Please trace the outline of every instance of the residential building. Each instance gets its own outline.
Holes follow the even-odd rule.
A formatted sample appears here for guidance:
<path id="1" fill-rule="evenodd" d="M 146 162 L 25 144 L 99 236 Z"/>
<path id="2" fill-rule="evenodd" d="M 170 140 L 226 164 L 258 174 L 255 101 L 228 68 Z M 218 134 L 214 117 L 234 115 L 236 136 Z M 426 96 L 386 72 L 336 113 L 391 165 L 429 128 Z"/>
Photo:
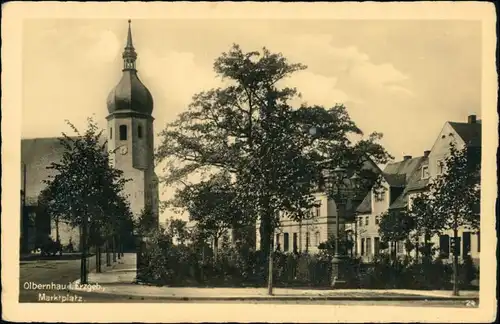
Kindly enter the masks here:
<path id="1" fill-rule="evenodd" d="M 379 253 L 380 249 L 379 245 L 381 241 L 379 233 L 379 224 L 381 215 L 389 210 L 390 206 L 395 203 L 404 191 L 412 174 L 425 162 L 426 158 L 422 157 L 414 158 L 410 156 L 405 156 L 403 161 L 388 164 L 383 171 L 381 175 L 381 185 L 383 189 L 369 192 L 356 210 L 356 250 L 358 255 L 365 261 L 372 261 L 375 256 Z M 401 249 L 403 244 L 399 244 L 397 248 Z"/>
<path id="2" fill-rule="evenodd" d="M 382 175 L 386 193 L 383 197 L 376 197 L 373 192 L 367 195 L 357 210 L 357 217 L 358 233 L 356 241 L 358 254 L 365 260 L 372 260 L 377 251 L 375 240 L 380 243 L 378 223 L 381 215 L 387 211 L 405 210 L 411 207 L 412 198 L 419 193 L 427 189 L 427 184 L 434 178 L 444 172 L 443 163 L 449 153 L 451 141 L 460 149 L 466 146 L 481 148 L 481 124 L 475 115 L 470 115 L 467 122 L 446 122 L 434 143 L 431 150 L 424 152 L 423 156 L 415 158 L 408 156 L 404 157 L 403 161 L 389 164 L 384 170 Z M 460 258 L 469 254 L 476 263 L 479 259 L 480 247 L 480 234 L 464 227 L 458 230 L 460 251 Z M 435 248 L 439 248 L 441 254 L 449 256 L 451 261 L 450 239 L 453 235 L 453 231 L 444 231 L 441 235 L 428 238 Z M 396 247 L 397 253 L 401 255 L 406 253 L 403 242 L 399 242 Z M 375 198 L 383 198 L 379 200 Z"/>
<path id="3" fill-rule="evenodd" d="M 286 252 L 305 252 L 313 254 L 320 252 L 319 245 L 330 239 L 335 239 L 337 232 L 337 213 L 339 213 L 339 233 L 348 240 L 354 241 L 354 237 L 351 224 L 354 212 L 361 201 L 352 199 L 348 200 L 346 204 L 337 206 L 335 200 L 328 197 L 324 190 L 318 190 L 313 193 L 315 200 L 315 206 L 310 211 L 311 217 L 299 221 L 293 220 L 280 214 L 280 226 L 274 231 L 273 240 L 274 249 Z M 377 165 L 369 159 L 362 168 L 370 170 L 377 173 L 381 172 Z M 260 237 L 259 222 L 256 223 L 256 248 L 260 249 Z M 354 253 L 355 248 L 351 248 L 347 253 Z"/>

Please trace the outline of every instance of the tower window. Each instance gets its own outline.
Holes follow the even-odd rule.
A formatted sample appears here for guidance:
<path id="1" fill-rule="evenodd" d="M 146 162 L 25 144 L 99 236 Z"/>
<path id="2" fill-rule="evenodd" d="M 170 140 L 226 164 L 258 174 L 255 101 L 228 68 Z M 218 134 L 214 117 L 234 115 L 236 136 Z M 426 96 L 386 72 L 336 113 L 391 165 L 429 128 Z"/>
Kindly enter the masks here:
<path id="1" fill-rule="evenodd" d="M 138 138 L 142 138 L 143 136 L 143 130 L 141 125 L 138 125 Z"/>
<path id="2" fill-rule="evenodd" d="M 125 125 L 120 125 L 119 130 L 120 136 L 120 140 L 125 141 L 123 140 L 127 140 L 127 126 Z"/>
<path id="3" fill-rule="evenodd" d="M 114 128 L 110 127 L 110 131 L 109 136 L 111 140 L 113 138 L 112 134 L 113 136 L 113 129 Z"/>

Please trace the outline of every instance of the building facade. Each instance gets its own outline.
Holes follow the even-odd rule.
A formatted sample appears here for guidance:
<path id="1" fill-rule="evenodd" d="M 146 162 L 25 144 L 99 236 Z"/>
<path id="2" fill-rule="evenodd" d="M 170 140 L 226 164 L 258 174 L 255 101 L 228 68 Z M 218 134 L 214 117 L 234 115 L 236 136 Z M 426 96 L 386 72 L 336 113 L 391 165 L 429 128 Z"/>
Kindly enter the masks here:
<path id="1" fill-rule="evenodd" d="M 107 140 L 107 149 L 110 153 L 110 162 L 114 167 L 123 171 L 123 177 L 131 180 L 125 184 L 124 193 L 128 197 L 134 217 L 138 217 L 142 210 L 149 208 L 158 220 L 159 208 L 159 199 L 158 178 L 154 170 L 154 163 L 153 98 L 150 92 L 139 79 L 136 67 L 137 54 L 133 45 L 131 27 L 129 22 L 127 40 L 122 56 L 123 60 L 122 77 L 118 84 L 110 93 L 107 99 L 107 106 L 108 112 L 106 138 L 102 138 L 103 141 Z M 46 168 L 53 162 L 60 162 L 65 149 L 60 143 L 60 138 L 55 138 L 34 138 L 21 140 L 21 197 L 21 252 L 26 253 L 32 251 L 43 238 L 50 237 L 54 240 L 59 239 L 64 247 L 71 242 L 75 249 L 79 249 L 80 230 L 71 226 L 48 215 L 38 207 L 38 198 L 45 186 L 44 180 L 48 180 L 53 171 Z"/>
<path id="2" fill-rule="evenodd" d="M 324 190 L 318 190 L 313 193 L 315 200 L 315 206 L 310 211 L 310 217 L 301 221 L 297 221 L 280 214 L 280 226 L 274 231 L 273 238 L 274 249 L 286 252 L 300 253 L 305 252 L 313 254 L 320 251 L 320 245 L 329 241 L 335 240 L 337 236 L 337 218 L 339 221 L 339 233 L 340 239 L 349 241 L 351 243 L 348 247 L 346 253 L 354 255 L 356 251 L 355 241 L 356 233 L 352 221 L 356 210 L 362 201 L 351 198 L 341 204 L 337 203 L 335 200 L 328 196 Z M 368 159 L 361 167 L 362 170 L 369 170 L 379 175 L 382 172 L 374 162 Z M 260 250 L 260 222 L 256 223 L 256 248 Z"/>
<path id="3" fill-rule="evenodd" d="M 394 211 L 411 209 L 411 201 L 418 193 L 424 191 L 431 180 L 444 172 L 443 163 L 449 153 L 450 143 L 454 143 L 459 149 L 465 146 L 479 148 L 481 147 L 481 124 L 474 115 L 470 115 L 467 122 L 446 122 L 434 143 L 431 150 L 425 151 L 422 156 L 414 158 L 410 156 L 404 157 L 403 161 L 389 164 L 383 171 L 382 177 L 386 192 L 382 197 L 375 197 L 373 192 L 368 194 L 357 210 L 357 234 L 356 242 L 358 255 L 366 261 L 371 261 L 380 251 L 379 221 L 382 214 L 388 211 Z M 478 263 L 480 252 L 480 233 L 461 226 L 458 232 L 459 240 L 459 255 L 462 260 L 465 255 L 471 256 L 474 261 Z M 436 248 L 442 256 L 448 256 L 448 260 L 451 261 L 452 255 L 450 240 L 453 235 L 453 230 L 448 230 L 427 240 Z M 402 255 L 406 254 L 404 242 L 398 242 L 395 247 L 397 254 Z M 424 242 L 424 236 L 420 240 Z"/>

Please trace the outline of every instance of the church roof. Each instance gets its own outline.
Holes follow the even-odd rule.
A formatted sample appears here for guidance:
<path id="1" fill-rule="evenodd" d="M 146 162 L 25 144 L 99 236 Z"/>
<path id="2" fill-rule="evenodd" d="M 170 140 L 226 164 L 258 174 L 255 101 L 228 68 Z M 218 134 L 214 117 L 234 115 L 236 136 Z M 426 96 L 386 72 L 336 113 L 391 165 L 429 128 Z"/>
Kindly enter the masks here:
<path id="1" fill-rule="evenodd" d="M 127 43 L 122 56 L 124 65 L 122 77 L 118 84 L 108 95 L 107 102 L 108 112 L 111 114 L 121 111 L 131 111 L 147 115 L 151 115 L 153 108 L 153 98 L 150 92 L 138 77 L 136 67 L 136 61 L 137 55 L 133 46 L 131 28 L 129 19 L 129 26 L 127 39 Z"/>
<path id="2" fill-rule="evenodd" d="M 122 77 L 117 86 L 109 93 L 107 101 L 108 112 L 111 114 L 120 111 L 132 111 L 150 115 L 153 110 L 153 99 L 151 93 L 143 84 L 138 77 L 136 71 L 126 70 L 123 73 Z"/>
<path id="3" fill-rule="evenodd" d="M 51 137 L 47 138 L 39 138 L 21 139 L 21 176 L 22 182 L 24 182 L 23 165 L 25 165 L 26 171 L 25 179 L 26 183 L 26 201 L 28 205 L 36 204 L 39 194 L 46 186 L 43 180 L 48 180 L 50 175 L 54 174 L 53 170 L 46 168 L 54 162 L 59 162 L 62 158 L 65 149 L 60 142 L 61 137 Z M 101 137 L 101 139 L 104 143 L 105 138 Z M 21 189 L 23 189 L 23 183 L 21 183 Z"/>
<path id="4" fill-rule="evenodd" d="M 26 199 L 27 203 L 36 203 L 39 193 L 44 189 L 46 185 L 43 181 L 48 179 L 49 177 L 55 171 L 46 168 L 53 162 L 60 161 L 64 152 L 64 148 L 61 144 L 59 138 L 54 137 L 50 138 L 21 139 L 21 163 L 25 165 Z M 21 189 L 23 189 L 23 184 L 21 184 Z"/>

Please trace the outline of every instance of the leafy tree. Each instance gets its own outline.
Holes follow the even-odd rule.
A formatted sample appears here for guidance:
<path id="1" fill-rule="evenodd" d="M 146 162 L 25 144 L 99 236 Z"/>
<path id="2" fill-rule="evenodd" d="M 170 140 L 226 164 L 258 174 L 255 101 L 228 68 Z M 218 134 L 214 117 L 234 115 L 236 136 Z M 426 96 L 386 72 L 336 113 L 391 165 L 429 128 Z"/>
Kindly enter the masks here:
<path id="1" fill-rule="evenodd" d="M 106 149 L 106 144 L 100 141 L 101 132 L 92 118 L 88 118 L 88 127 L 83 135 L 69 122 L 66 122 L 78 136 L 70 137 L 63 133 L 60 142 L 64 148 L 64 152 L 60 161 L 51 163 L 47 168 L 55 171 L 55 174 L 45 181 L 47 185 L 44 194 L 50 214 L 65 220 L 73 226 L 79 226 L 82 230 L 82 282 L 86 282 L 87 278 L 86 259 L 89 244 L 100 244 L 96 239 L 100 237 L 101 230 L 107 224 L 115 224 L 116 220 L 111 218 L 117 214 L 112 212 L 113 206 L 120 198 L 124 185 L 128 180 L 122 178 L 122 171 L 112 168 L 109 163 L 109 153 Z M 89 229 L 92 235 L 89 237 Z"/>
<path id="2" fill-rule="evenodd" d="M 313 190 L 320 180 L 319 162 L 330 161 L 329 168 L 350 161 L 344 166 L 356 171 L 368 158 L 382 164 L 390 155 L 376 142 L 382 135 L 374 133 L 367 139 L 352 143 L 350 136 L 363 134 L 350 119 L 345 108 L 340 104 L 328 109 L 318 106 L 294 108 L 291 101 L 299 96 L 298 90 L 282 85 L 290 75 L 306 68 L 301 64 L 293 64 L 280 54 L 272 53 L 267 49 L 245 53 L 237 44 L 228 51 L 215 60 L 214 68 L 217 75 L 226 81 L 227 86 L 202 92 L 194 96 L 188 111 L 181 113 L 176 121 L 168 125 L 162 133 L 163 139 L 157 153 L 158 161 L 166 165 L 169 174 L 162 181 L 167 184 L 182 181 L 195 172 L 204 173 L 215 169 L 227 171 L 233 175 L 238 189 L 236 199 L 241 203 L 250 203 L 260 221 L 260 247 L 267 256 L 272 250 L 272 233 L 279 223 L 279 215 L 298 221 L 309 216 L 309 210 L 314 204 Z M 362 178 L 376 179 L 374 175 L 363 174 Z M 270 270 L 272 257 L 268 259 Z"/>
<path id="3" fill-rule="evenodd" d="M 197 228 L 213 241 L 214 245 L 214 257 L 217 258 L 218 252 L 219 239 L 229 230 L 237 228 L 241 228 L 248 224 L 248 214 L 243 204 L 238 201 L 238 194 L 236 189 L 231 182 L 230 174 L 226 173 L 220 173 L 213 176 L 208 180 L 193 185 L 187 186 L 177 192 L 173 202 L 174 206 L 182 208 L 189 212 L 191 219 L 197 222 Z"/>
<path id="4" fill-rule="evenodd" d="M 454 142 L 451 142 L 449 153 L 444 162 L 444 172 L 433 180 L 431 187 L 431 193 L 433 200 L 435 214 L 443 225 L 442 230 L 453 230 L 453 239 L 457 243 L 458 229 L 462 226 L 477 230 L 480 228 L 480 185 L 481 153 L 479 148 L 467 146 L 459 149 Z M 458 254 L 453 251 L 454 257 L 453 265 L 454 267 L 454 294 L 458 294 Z"/>
<path id="5" fill-rule="evenodd" d="M 189 233 L 187 227 L 187 222 L 181 219 L 171 219 L 168 223 L 167 230 L 169 234 L 172 238 L 175 238 L 182 246 L 188 238 L 189 237 Z"/>
<path id="6" fill-rule="evenodd" d="M 415 221 L 406 211 L 402 210 L 390 210 L 380 215 L 379 232 L 380 236 L 383 241 L 388 243 L 392 241 L 393 250 L 390 254 L 395 255 L 395 246 L 399 243 L 406 240 L 409 236 L 412 231 L 415 227 Z"/>
<path id="7" fill-rule="evenodd" d="M 136 224 L 138 231 L 141 235 L 146 236 L 152 232 L 152 231 L 158 227 L 158 223 L 156 218 L 150 206 L 146 206 L 146 208 L 142 210 L 137 220 L 137 224 Z"/>
<path id="8" fill-rule="evenodd" d="M 439 217 L 436 217 L 434 202 L 430 191 L 426 190 L 427 191 L 419 192 L 411 201 L 411 206 L 407 212 L 409 216 L 413 218 L 414 229 L 410 235 L 410 238 L 415 247 L 416 253 L 416 258 L 418 263 L 418 257 L 421 250 L 420 242 L 420 238 L 424 236 L 424 245 L 422 251 L 425 257 L 429 257 L 431 253 L 430 248 L 429 238 L 441 231 L 442 227 L 442 223 Z"/>

